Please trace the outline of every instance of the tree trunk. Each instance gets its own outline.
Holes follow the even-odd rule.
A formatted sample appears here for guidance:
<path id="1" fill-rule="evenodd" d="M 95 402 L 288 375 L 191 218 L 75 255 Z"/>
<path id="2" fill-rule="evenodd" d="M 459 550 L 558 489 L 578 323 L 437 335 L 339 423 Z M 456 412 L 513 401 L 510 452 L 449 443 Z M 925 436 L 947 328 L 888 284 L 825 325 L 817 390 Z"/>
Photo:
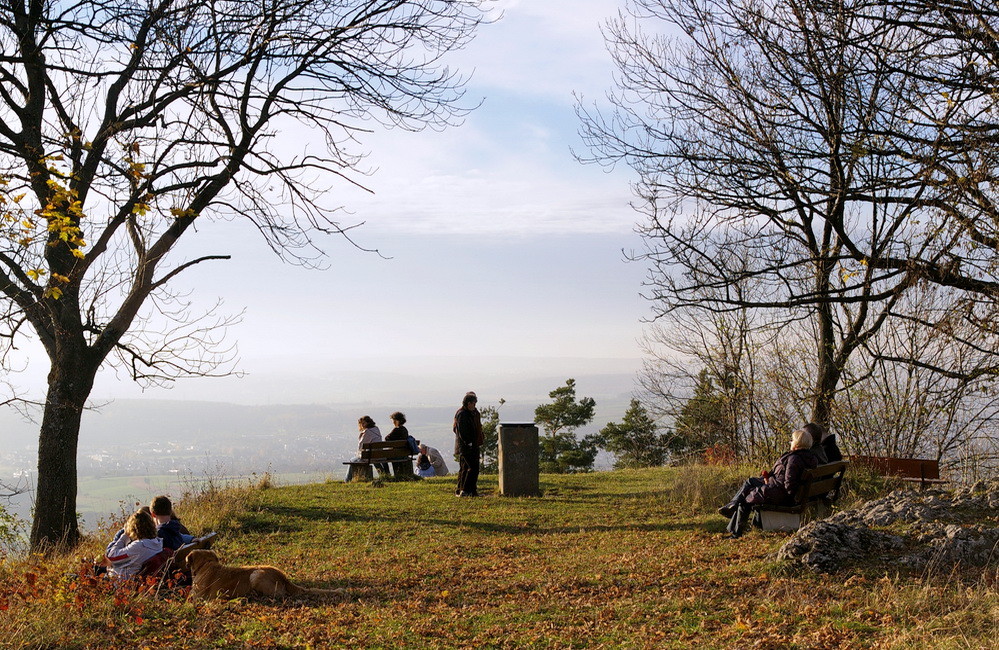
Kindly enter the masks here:
<path id="1" fill-rule="evenodd" d="M 811 421 L 827 429 L 831 416 L 832 406 L 836 389 L 842 373 L 842 369 L 837 361 L 835 335 L 831 310 L 829 303 L 825 303 L 820 305 L 817 311 L 818 323 L 818 334 L 817 345 L 818 361 L 817 374 L 813 399 Z"/>
<path id="2" fill-rule="evenodd" d="M 83 408 L 93 386 L 95 371 L 83 362 L 64 359 L 53 363 L 39 437 L 38 466 L 35 512 L 29 545 L 33 551 L 47 551 L 59 547 L 71 547 L 79 541 L 80 533 L 77 518 L 77 450 Z M 84 355 L 76 354 L 77 360 Z"/>

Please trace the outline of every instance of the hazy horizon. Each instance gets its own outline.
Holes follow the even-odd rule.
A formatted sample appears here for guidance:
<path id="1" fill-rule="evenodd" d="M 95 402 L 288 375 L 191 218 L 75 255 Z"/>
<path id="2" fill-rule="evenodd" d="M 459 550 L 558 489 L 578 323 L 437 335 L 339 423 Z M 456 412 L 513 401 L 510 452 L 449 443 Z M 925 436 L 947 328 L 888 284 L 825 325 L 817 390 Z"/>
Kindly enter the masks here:
<path id="1" fill-rule="evenodd" d="M 178 495 L 184 484 L 204 475 L 212 477 L 258 475 L 269 472 L 286 476 L 297 473 L 302 481 L 325 477 L 341 480 L 345 470 L 341 463 L 356 449 L 356 419 L 362 415 L 371 415 L 386 434 L 390 428 L 389 414 L 398 409 L 408 414 L 408 427 L 415 437 L 437 448 L 449 458 L 452 443 L 451 418 L 465 390 L 476 390 L 482 407 L 500 405 L 500 421 L 520 422 L 533 420 L 534 407 L 549 400 L 548 393 L 571 377 L 576 379 L 577 398 L 592 397 L 597 401 L 594 422 L 579 430 L 580 435 L 597 431 L 611 421 L 620 421 L 633 393 L 634 372 L 582 372 L 588 365 L 591 371 L 627 367 L 622 359 L 609 364 L 585 360 L 551 366 L 552 360 L 534 359 L 532 364 L 519 363 L 486 377 L 427 375 L 414 386 L 415 374 L 341 371 L 328 373 L 322 381 L 299 376 L 297 384 L 310 384 L 317 394 L 361 395 L 367 398 L 290 403 L 241 403 L 218 400 L 214 391 L 202 392 L 203 399 L 173 399 L 170 391 L 155 391 L 155 395 L 112 399 L 84 413 L 79 443 L 80 489 L 78 506 L 88 525 L 115 512 L 123 502 L 148 500 L 151 492 L 166 491 Z M 38 424 L 25 421 L 10 409 L 0 409 L 0 480 L 16 485 L 16 473 L 29 472 L 27 479 L 33 482 L 36 464 Z M 22 518 L 30 514 L 30 495 L 21 495 L 10 508 Z M 302 448 L 318 449 L 326 460 L 302 458 Z M 106 469 L 92 469 L 92 457 L 105 456 L 110 462 Z M 602 452 L 596 469 L 608 469 L 613 459 Z M 338 393 L 333 386 L 353 380 L 350 390 Z M 236 386 L 248 380 L 232 378 Z"/>

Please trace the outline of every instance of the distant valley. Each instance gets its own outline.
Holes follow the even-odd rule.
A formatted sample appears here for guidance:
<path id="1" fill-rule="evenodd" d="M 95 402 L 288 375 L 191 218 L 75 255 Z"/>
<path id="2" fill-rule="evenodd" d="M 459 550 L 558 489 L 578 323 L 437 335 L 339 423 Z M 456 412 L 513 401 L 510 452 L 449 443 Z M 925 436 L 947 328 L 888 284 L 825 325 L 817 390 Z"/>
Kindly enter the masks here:
<path id="1" fill-rule="evenodd" d="M 200 479 L 259 476 L 268 471 L 281 483 L 343 478 L 343 461 L 353 456 L 356 447 L 357 419 L 362 415 L 371 415 L 386 434 L 391 427 L 388 415 L 397 409 L 406 412 L 410 432 L 419 439 L 442 450 L 448 458 L 453 442 L 451 423 L 460 395 L 452 401 L 438 396 L 438 403 L 414 406 L 371 402 L 347 404 L 269 404 L 253 405 L 188 400 L 122 399 L 109 402 L 84 415 L 79 449 L 80 509 L 88 526 L 118 509 L 121 499 L 148 499 L 148 491 L 178 491 Z M 0 412 L 0 481 L 33 486 L 37 444 L 37 425 L 23 420 L 14 411 L 4 410 Z M 596 431 L 608 422 L 620 419 L 629 404 L 631 375 L 604 375 L 577 380 L 581 396 L 593 396 L 597 402 L 597 418 L 584 432 Z M 500 409 L 501 421 L 517 422 L 532 421 L 535 406 L 547 400 L 547 392 L 557 386 L 560 380 L 534 379 L 506 386 L 508 393 L 522 399 L 509 399 Z M 14 501 L 11 508 L 24 517 L 30 513 L 30 498 L 25 494 Z M 482 391 L 480 406 L 497 405 L 502 393 L 490 400 Z M 600 458 L 597 466 L 607 467 L 612 459 Z M 535 399 L 524 399 L 525 394 L 537 393 Z"/>

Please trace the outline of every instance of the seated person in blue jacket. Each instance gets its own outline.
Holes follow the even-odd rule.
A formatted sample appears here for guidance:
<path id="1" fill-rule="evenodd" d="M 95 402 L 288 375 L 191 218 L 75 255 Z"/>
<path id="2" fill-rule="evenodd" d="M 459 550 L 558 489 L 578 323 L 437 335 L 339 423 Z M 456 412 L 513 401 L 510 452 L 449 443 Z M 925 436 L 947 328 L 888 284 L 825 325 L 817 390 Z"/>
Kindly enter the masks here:
<path id="1" fill-rule="evenodd" d="M 433 476 L 443 477 L 449 475 L 449 471 L 442 455 L 437 449 L 421 443 L 419 446 L 421 456 L 425 456 L 428 460 L 433 470 Z"/>
<path id="2" fill-rule="evenodd" d="M 743 533 L 747 525 L 751 506 L 761 504 L 790 505 L 799 486 L 804 472 L 818 466 L 818 460 L 810 450 L 812 443 L 812 436 L 802 428 L 791 433 L 791 449 L 779 458 L 769 473 L 764 471 L 761 477 L 750 477 L 727 504 L 718 509 L 718 513 L 730 519 L 726 529 L 730 538 L 739 538 Z"/>
<path id="3" fill-rule="evenodd" d="M 183 545 L 192 541 L 193 537 L 174 514 L 171 500 L 165 496 L 161 495 L 153 498 L 149 507 L 150 512 L 157 525 L 157 536 L 163 540 L 163 546 L 175 551 Z"/>
<path id="4" fill-rule="evenodd" d="M 416 466 L 416 474 L 420 477 L 425 478 L 434 477 L 436 474 L 433 466 L 428 455 L 424 450 L 426 446 L 422 445 L 420 447 L 420 452 L 417 457 Z"/>
<path id="5" fill-rule="evenodd" d="M 137 574 L 145 562 L 163 550 L 163 541 L 157 537 L 156 525 L 151 515 L 142 509 L 132 514 L 107 547 L 104 556 L 96 560 L 97 567 L 105 567 L 109 576 L 127 579 Z"/>

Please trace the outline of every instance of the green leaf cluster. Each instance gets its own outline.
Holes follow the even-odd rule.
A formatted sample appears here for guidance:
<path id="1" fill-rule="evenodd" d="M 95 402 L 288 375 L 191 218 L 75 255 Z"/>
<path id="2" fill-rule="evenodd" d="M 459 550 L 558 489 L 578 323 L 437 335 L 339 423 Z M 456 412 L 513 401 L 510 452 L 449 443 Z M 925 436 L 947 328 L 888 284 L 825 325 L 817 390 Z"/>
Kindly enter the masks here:
<path id="1" fill-rule="evenodd" d="M 615 454 L 615 469 L 637 468 L 662 466 L 669 460 L 679 441 L 677 437 L 670 432 L 660 433 L 657 423 L 637 399 L 632 399 L 621 423 L 609 422 L 600 432 L 600 447 Z"/>

